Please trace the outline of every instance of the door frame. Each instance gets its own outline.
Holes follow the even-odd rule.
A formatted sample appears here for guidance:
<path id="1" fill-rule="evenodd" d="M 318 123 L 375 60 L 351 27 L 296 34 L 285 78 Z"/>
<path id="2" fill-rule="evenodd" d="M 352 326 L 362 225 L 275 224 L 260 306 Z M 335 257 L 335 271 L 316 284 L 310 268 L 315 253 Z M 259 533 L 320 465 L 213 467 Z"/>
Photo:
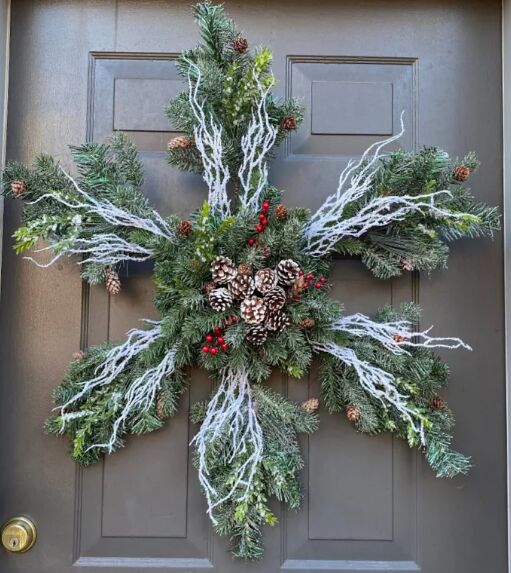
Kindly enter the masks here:
<path id="1" fill-rule="evenodd" d="M 504 291 L 506 383 L 507 462 L 508 573 L 511 573 L 511 564 L 510 560 L 511 550 L 511 467 L 511 343 L 511 234 L 511 0 L 502 0 L 502 98 L 503 126 L 502 133 L 503 155 L 503 229 L 504 251 Z M 5 149 L 7 122 L 7 105 L 9 70 L 9 58 L 11 7 L 11 0 L 0 0 L 0 169 L 5 165 Z M 3 210 L 3 198 L 0 196 L 0 277 L 2 264 Z"/>

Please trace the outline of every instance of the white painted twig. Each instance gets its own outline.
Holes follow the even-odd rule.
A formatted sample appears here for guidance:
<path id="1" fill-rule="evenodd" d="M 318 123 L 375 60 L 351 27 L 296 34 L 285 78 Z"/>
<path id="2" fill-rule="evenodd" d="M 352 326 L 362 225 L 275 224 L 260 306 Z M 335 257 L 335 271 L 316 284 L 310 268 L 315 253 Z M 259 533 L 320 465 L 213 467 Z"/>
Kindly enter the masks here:
<path id="1" fill-rule="evenodd" d="M 200 68 L 194 63 L 188 60 L 189 67 L 196 73 L 194 81 L 190 72 L 188 77 L 189 85 L 189 102 L 197 122 L 194 132 L 195 145 L 200 154 L 204 170 L 203 177 L 208 187 L 208 200 L 213 214 L 223 218 L 230 216 L 230 201 L 227 191 L 227 186 L 230 176 L 229 170 L 224 161 L 224 152 L 222 138 L 222 126 L 216 123 L 212 115 L 207 118 L 204 109 L 204 102 L 199 100 L 199 91 L 201 79 Z"/>
<path id="2" fill-rule="evenodd" d="M 274 145 L 278 132 L 278 127 L 271 125 L 269 115 L 266 108 L 268 94 L 271 86 L 264 88 L 255 74 L 254 75 L 259 94 L 259 98 L 246 132 L 241 141 L 241 145 L 243 153 L 243 159 L 238 172 L 240 183 L 240 191 L 239 196 L 241 207 L 246 209 L 257 210 L 261 199 L 261 195 L 267 186 L 268 176 L 267 157 Z"/>
<path id="3" fill-rule="evenodd" d="M 412 323 L 406 320 L 398 320 L 380 323 L 372 320 L 365 315 L 359 313 L 339 318 L 331 323 L 330 328 L 335 331 L 345 332 L 357 337 L 369 337 L 379 342 L 388 350 L 395 354 L 407 353 L 406 347 L 435 348 L 444 348 L 451 349 L 464 348 L 471 351 L 471 347 L 458 338 L 446 337 L 432 337 L 428 335 L 433 326 L 423 331 L 414 331 Z"/>
<path id="4" fill-rule="evenodd" d="M 206 416 L 199 431 L 190 443 L 196 448 L 199 461 L 199 480 L 206 496 L 208 508 L 207 512 L 214 524 L 218 523 L 214 515 L 215 507 L 234 497 L 241 501 L 246 499 L 250 493 L 254 477 L 263 455 L 263 434 L 258 419 L 254 399 L 246 370 L 233 371 L 225 369 L 221 374 L 221 382 L 207 409 Z M 234 482 L 227 493 L 221 497 L 210 481 L 210 468 L 208 462 L 208 451 L 215 441 L 226 444 L 229 450 L 229 463 L 237 464 Z M 240 456 L 239 465 L 235 462 Z"/>
<path id="5" fill-rule="evenodd" d="M 349 366 L 353 367 L 358 377 L 361 387 L 369 394 L 380 401 L 386 407 L 391 407 L 397 410 L 403 419 L 411 425 L 415 434 L 419 436 L 420 443 L 425 446 L 424 417 L 410 402 L 410 397 L 398 390 L 396 380 L 392 374 L 363 360 L 359 359 L 355 352 L 351 349 L 331 342 L 324 343 L 312 342 L 314 349 L 319 352 L 323 352 L 332 355 Z"/>

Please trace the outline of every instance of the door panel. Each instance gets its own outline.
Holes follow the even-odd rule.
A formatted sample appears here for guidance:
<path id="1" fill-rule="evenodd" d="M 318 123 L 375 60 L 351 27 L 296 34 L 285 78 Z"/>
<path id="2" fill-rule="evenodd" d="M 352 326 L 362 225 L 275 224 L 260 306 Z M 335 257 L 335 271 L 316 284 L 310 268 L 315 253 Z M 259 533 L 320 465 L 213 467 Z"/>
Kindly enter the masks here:
<path id="1" fill-rule="evenodd" d="M 187 421 L 188 405 L 206 396 L 211 386 L 203 372 L 194 371 L 179 414 L 160 432 L 130 439 L 125 449 L 88 469 L 76 468 L 65 454 L 65 442 L 43 435 L 40 427 L 51 406 L 51 390 L 58 384 L 71 353 L 84 344 L 120 339 L 141 318 L 155 318 L 150 267 L 129 266 L 120 297 L 109 298 L 102 287 L 81 288 L 78 269 L 69 261 L 43 272 L 11 254 L 9 238 L 18 223 L 19 205 L 6 204 L 2 303 L 0 307 L 2 385 L 6 393 L 0 420 L 3 436 L 16 436 L 4 444 L 0 481 L 8 495 L 2 497 L 1 518 L 25 512 L 38 523 L 38 543 L 28 554 L 15 556 L 0 553 L 1 572 L 46 573 L 137 571 L 239 572 L 316 571 L 422 571 L 426 573 L 504 573 L 506 566 L 505 427 L 503 358 L 502 241 L 463 242 L 454 246 L 448 271 L 390 281 L 377 281 L 355 260 L 336 261 L 333 295 L 346 303 L 347 312 L 372 312 L 383 304 L 415 300 L 424 306 L 426 324 L 434 323 L 440 333 L 459 335 L 476 348 L 472 354 L 445 354 L 452 367 L 452 384 L 448 397 L 458 416 L 456 446 L 472 454 L 476 465 L 469 477 L 437 481 L 418 455 L 390 436 L 368 437 L 357 434 L 344 418 L 321 412 L 321 430 L 301 442 L 307 466 L 302 475 L 304 498 L 301 512 L 290 512 L 273 504 L 281 525 L 265 531 L 266 553 L 261 563 L 236 562 L 227 551 L 228 542 L 212 533 L 187 444 L 196 428 Z M 279 94 L 301 97 L 308 108 L 303 126 L 284 146 L 272 167 L 271 180 L 286 190 L 286 204 L 314 207 L 335 188 L 339 170 L 371 143 L 397 131 L 402 109 L 407 132 L 399 144 L 409 149 L 437 143 L 455 155 L 474 149 L 484 163 L 472 182 L 481 199 L 494 204 L 501 202 L 500 4 L 495 1 L 401 2 L 284 1 L 260 3 L 244 0 L 226 6 L 253 42 L 272 46 Z M 165 144 L 174 133 L 161 107 L 182 88 L 173 63 L 177 53 L 197 41 L 187 1 L 14 0 L 8 132 L 8 158 L 28 161 L 42 150 L 58 155 L 69 166 L 66 144 L 102 140 L 114 131 L 124 131 L 138 145 L 146 170 L 145 193 L 162 212 L 187 214 L 205 199 L 201 178 L 178 172 L 165 164 Z M 299 402 L 320 392 L 315 370 L 306 381 L 273 376 L 270 384 Z"/>

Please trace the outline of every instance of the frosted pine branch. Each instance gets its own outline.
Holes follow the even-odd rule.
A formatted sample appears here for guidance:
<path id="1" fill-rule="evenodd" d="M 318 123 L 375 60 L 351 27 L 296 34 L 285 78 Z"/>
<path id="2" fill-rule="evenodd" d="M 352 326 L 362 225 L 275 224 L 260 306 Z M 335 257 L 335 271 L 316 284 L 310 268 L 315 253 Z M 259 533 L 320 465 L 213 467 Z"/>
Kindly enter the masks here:
<path id="1" fill-rule="evenodd" d="M 66 422 L 71 419 L 72 413 L 66 412 L 66 410 L 97 387 L 108 385 L 114 382 L 118 376 L 122 373 L 134 358 L 147 348 L 161 336 L 161 327 L 159 322 L 149 321 L 144 321 L 154 325 L 151 329 L 147 330 L 137 329 L 133 329 L 128 332 L 126 341 L 108 351 L 103 361 L 95 370 L 94 377 L 83 382 L 81 390 L 68 399 L 64 405 L 58 407 L 62 421 L 62 432 L 65 428 Z"/>
<path id="2" fill-rule="evenodd" d="M 242 501 L 248 498 L 256 471 L 262 460 L 263 450 L 263 433 L 257 417 L 256 407 L 246 370 L 231 371 L 226 369 L 221 372 L 221 382 L 207 409 L 206 416 L 199 431 L 190 443 L 196 448 L 199 466 L 198 470 L 199 480 L 206 496 L 208 508 L 207 512 L 215 525 L 214 508 L 233 498 Z M 210 466 L 208 462 L 208 452 L 216 441 L 223 444 L 228 444 L 229 457 L 227 462 L 236 468 L 232 484 L 227 494 L 221 496 L 210 481 Z"/>
<path id="3" fill-rule="evenodd" d="M 147 411 L 155 401 L 156 395 L 161 386 L 163 379 L 171 375 L 174 371 L 174 364 L 175 350 L 171 349 L 165 356 L 158 366 L 149 369 L 144 372 L 132 382 L 130 383 L 125 395 L 120 401 L 123 405 L 114 422 L 112 432 L 108 442 L 100 444 L 93 444 L 88 447 L 86 451 L 96 448 L 102 448 L 112 452 L 127 420 L 132 415 Z"/>
<path id="4" fill-rule="evenodd" d="M 241 187 L 239 196 L 241 207 L 256 210 L 259 206 L 261 194 L 267 186 L 268 176 L 267 158 L 275 143 L 278 132 L 278 127 L 272 126 L 270 122 L 270 118 L 266 108 L 268 94 L 271 86 L 264 88 L 258 78 L 254 75 L 259 93 L 259 98 L 246 132 L 241 141 L 241 145 L 243 153 L 243 160 L 238 172 Z"/>
<path id="5" fill-rule="evenodd" d="M 425 446 L 424 417 L 410 402 L 410 397 L 398 389 L 396 380 L 392 374 L 363 360 L 359 359 L 357 355 L 352 349 L 330 342 L 324 343 L 312 342 L 314 349 L 318 352 L 330 354 L 355 370 L 361 387 L 369 394 L 381 402 L 384 406 L 393 408 L 399 412 L 403 420 L 407 422 L 413 430 L 414 434 L 418 436 L 421 444 Z"/>
<path id="6" fill-rule="evenodd" d="M 372 320 L 365 315 L 358 313 L 353 315 L 339 318 L 331 323 L 330 328 L 335 331 L 345 332 L 357 337 L 369 337 L 377 341 L 388 350 L 395 354 L 407 353 L 406 347 L 435 348 L 444 348 L 451 349 L 464 348 L 471 351 L 471 347 L 458 338 L 446 337 L 432 337 L 428 335 L 433 326 L 423 331 L 414 331 L 412 323 L 406 320 L 398 320 L 380 323 Z"/>
<path id="7" fill-rule="evenodd" d="M 201 73 L 199 67 L 194 63 L 187 60 L 190 67 L 189 80 L 189 102 L 193 113 L 197 121 L 194 132 L 195 145 L 200 154 L 204 170 L 203 177 L 208 187 L 208 201 L 214 215 L 224 218 L 230 215 L 230 202 L 227 192 L 227 187 L 230 177 L 229 169 L 224 162 L 224 152 L 222 138 L 222 127 L 215 122 L 211 113 L 207 119 L 204 109 L 204 102 L 199 101 L 198 93 L 201 80 Z M 194 83 L 192 79 L 192 69 L 196 77 Z"/>

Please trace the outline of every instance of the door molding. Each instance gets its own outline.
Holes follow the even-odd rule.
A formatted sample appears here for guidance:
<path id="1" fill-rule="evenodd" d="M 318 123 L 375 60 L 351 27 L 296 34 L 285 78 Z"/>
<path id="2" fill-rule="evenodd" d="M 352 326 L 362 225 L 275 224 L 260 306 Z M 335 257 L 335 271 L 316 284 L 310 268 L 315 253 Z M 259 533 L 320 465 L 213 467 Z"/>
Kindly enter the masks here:
<path id="1" fill-rule="evenodd" d="M 5 149 L 7 122 L 7 102 L 8 92 L 9 70 L 10 23 L 11 17 L 11 0 L 0 0 L 0 166 L 3 171 L 5 160 Z M 3 210 L 4 204 L 3 195 L 0 198 L 0 279 L 1 277 L 3 240 Z"/>

